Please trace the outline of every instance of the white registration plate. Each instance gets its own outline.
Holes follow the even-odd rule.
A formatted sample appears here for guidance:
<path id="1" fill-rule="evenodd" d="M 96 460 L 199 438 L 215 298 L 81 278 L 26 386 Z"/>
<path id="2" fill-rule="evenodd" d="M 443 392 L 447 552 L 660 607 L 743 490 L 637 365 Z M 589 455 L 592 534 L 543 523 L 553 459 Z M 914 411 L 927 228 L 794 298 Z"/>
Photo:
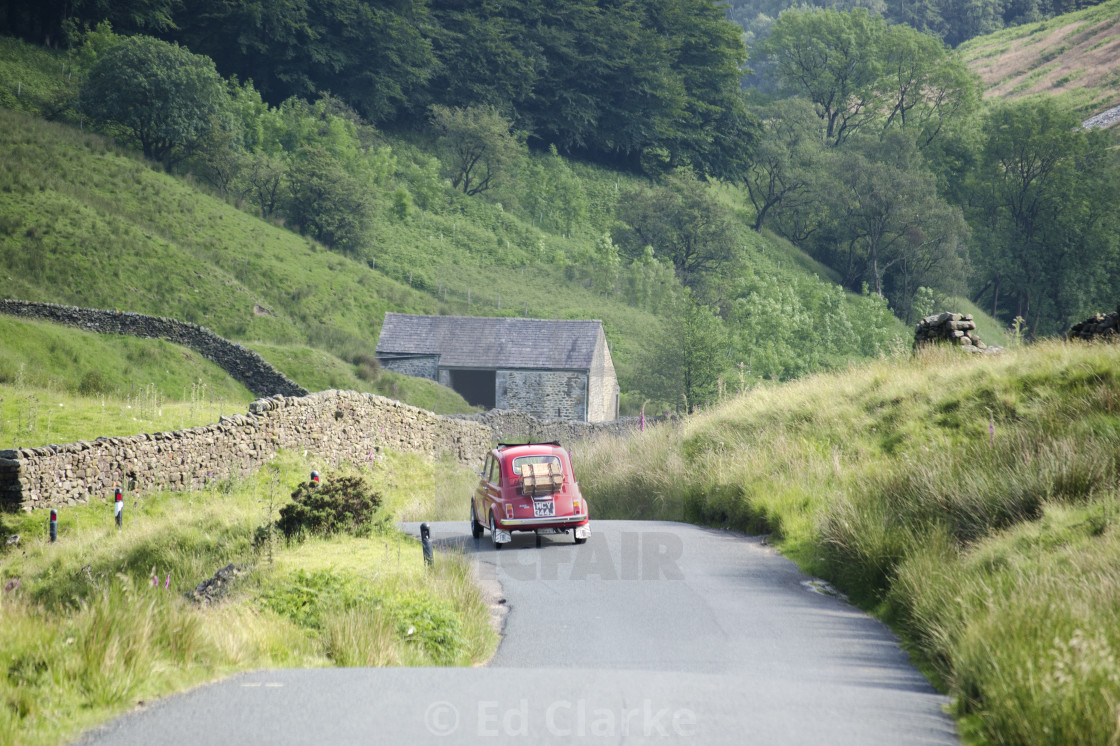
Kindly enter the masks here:
<path id="1" fill-rule="evenodd" d="M 555 503 L 552 499 L 545 501 L 534 501 L 534 517 L 551 517 L 555 516 Z"/>

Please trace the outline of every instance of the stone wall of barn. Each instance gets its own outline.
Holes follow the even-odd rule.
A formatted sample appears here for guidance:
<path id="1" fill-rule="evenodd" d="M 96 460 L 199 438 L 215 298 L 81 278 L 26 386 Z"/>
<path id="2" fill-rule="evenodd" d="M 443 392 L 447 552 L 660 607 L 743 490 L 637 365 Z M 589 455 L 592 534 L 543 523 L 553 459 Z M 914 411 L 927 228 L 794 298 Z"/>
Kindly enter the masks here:
<path id="1" fill-rule="evenodd" d="M 581 371 L 498 370 L 496 374 L 496 409 L 517 411 L 542 418 L 587 421 L 588 375 Z"/>
<path id="2" fill-rule="evenodd" d="M 403 357 L 379 356 L 378 360 L 382 368 L 386 370 L 410 376 L 424 378 L 434 381 L 439 381 L 439 355 L 419 355 Z"/>
<path id="3" fill-rule="evenodd" d="M 618 412 L 618 404 L 619 388 L 613 363 L 608 351 L 605 335 L 600 331 L 598 342 L 595 349 L 589 374 L 588 395 L 589 400 L 587 422 L 607 422 L 616 419 Z"/>

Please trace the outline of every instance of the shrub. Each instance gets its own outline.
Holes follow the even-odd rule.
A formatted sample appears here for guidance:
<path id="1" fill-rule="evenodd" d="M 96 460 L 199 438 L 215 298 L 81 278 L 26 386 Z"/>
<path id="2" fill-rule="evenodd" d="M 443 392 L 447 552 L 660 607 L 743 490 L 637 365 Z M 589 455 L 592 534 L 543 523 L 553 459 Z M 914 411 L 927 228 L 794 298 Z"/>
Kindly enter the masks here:
<path id="1" fill-rule="evenodd" d="M 111 383 L 101 371 L 97 370 L 90 370 L 85 373 L 79 383 L 78 389 L 78 393 L 84 396 L 93 396 L 110 393 L 114 390 Z"/>
<path id="2" fill-rule="evenodd" d="M 359 534 L 369 527 L 382 502 L 382 496 L 373 490 L 360 476 L 348 475 L 330 479 L 317 486 L 309 482 L 301 483 L 292 494 L 293 502 L 281 507 L 277 526 L 288 539 L 308 534 L 315 534 L 327 536 L 343 532 Z"/>

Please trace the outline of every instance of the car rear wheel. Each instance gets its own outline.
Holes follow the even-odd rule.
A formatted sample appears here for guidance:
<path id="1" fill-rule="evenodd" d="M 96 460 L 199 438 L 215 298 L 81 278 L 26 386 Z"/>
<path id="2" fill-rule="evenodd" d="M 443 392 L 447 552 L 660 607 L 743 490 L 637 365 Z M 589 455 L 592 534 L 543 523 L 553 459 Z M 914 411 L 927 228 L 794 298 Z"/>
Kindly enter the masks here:
<path id="1" fill-rule="evenodd" d="M 489 515 L 489 522 L 492 544 L 496 550 L 501 550 L 502 544 L 497 541 L 497 532 L 496 523 L 493 512 L 492 510 Z"/>
<path id="2" fill-rule="evenodd" d="M 470 513 L 471 534 L 474 539 L 478 539 L 482 536 L 484 529 L 482 525 L 477 521 L 474 502 L 472 498 L 471 502 Z"/>

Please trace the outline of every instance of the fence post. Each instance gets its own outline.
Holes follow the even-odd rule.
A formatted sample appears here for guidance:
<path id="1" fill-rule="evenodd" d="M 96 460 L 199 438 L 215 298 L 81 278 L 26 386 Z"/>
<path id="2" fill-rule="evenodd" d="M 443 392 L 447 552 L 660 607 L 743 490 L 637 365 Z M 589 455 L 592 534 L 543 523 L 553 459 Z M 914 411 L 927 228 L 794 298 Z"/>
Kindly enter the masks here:
<path id="1" fill-rule="evenodd" d="M 421 524 L 420 531 L 424 561 L 427 566 L 433 565 L 433 551 L 430 538 L 430 528 L 429 523 L 425 522 Z"/>

